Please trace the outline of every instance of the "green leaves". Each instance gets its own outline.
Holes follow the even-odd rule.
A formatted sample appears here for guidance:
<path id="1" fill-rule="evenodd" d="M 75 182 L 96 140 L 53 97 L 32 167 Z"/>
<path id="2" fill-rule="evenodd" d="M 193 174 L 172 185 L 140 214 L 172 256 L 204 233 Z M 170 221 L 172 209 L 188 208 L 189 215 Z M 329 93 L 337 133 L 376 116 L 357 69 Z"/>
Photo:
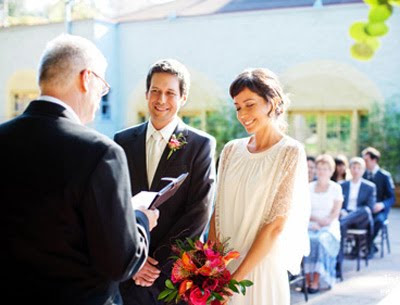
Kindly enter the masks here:
<path id="1" fill-rule="evenodd" d="M 166 289 L 161 292 L 158 296 L 158 300 L 163 300 L 167 303 L 173 301 L 171 300 L 176 299 L 177 302 L 179 297 L 178 295 L 178 291 L 176 287 L 173 284 L 171 280 L 167 279 L 165 282 Z"/>
<path id="2" fill-rule="evenodd" d="M 244 296 L 246 293 L 246 287 L 249 287 L 253 285 L 253 282 L 252 282 L 248 280 L 243 280 L 239 282 L 233 279 L 229 281 L 228 286 L 231 290 L 237 293 L 242 293 Z M 240 292 L 239 291 L 240 289 Z"/>
<path id="3" fill-rule="evenodd" d="M 380 5 L 372 6 L 369 12 L 369 16 L 368 17 L 370 22 L 373 23 L 378 23 L 386 21 L 391 15 L 393 9 L 391 5 L 387 4 L 382 4 L 384 5 Z"/>
<path id="4" fill-rule="evenodd" d="M 392 5 L 400 5 L 400 0 L 364 0 L 370 7 L 368 18 L 368 22 L 357 21 L 350 26 L 349 33 L 350 37 L 356 41 L 350 49 L 351 56 L 359 60 L 370 60 L 374 55 L 380 45 L 379 38 L 387 34 L 390 28 L 384 23 L 392 14 L 393 9 Z"/>

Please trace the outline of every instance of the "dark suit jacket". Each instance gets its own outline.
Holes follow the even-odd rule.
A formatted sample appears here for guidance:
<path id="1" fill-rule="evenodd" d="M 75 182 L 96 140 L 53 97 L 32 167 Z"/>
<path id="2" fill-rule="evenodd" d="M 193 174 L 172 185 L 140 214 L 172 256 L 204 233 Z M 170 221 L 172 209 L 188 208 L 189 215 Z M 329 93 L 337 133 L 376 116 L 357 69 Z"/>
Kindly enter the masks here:
<path id="1" fill-rule="evenodd" d="M 391 206 L 393 206 L 395 202 L 394 184 L 390 173 L 380 168 L 374 176 L 371 182 L 373 182 L 376 186 L 377 191 L 376 202 L 383 202 L 385 206 L 384 212 L 387 217 L 390 210 Z M 367 179 L 367 173 L 364 173 L 363 178 Z"/>
<path id="2" fill-rule="evenodd" d="M 135 213 L 130 203 L 131 193 L 126 158 L 122 149 L 111 140 L 91 129 L 75 122 L 63 106 L 44 101 L 33 101 L 22 115 L 0 126 L 0 175 L 1 217 L 0 221 L 2 253 L 1 265 L 3 284 L 2 300 L 12 298 L 10 304 L 19 304 L 35 302 L 42 304 L 108 304 L 118 291 L 118 283 L 132 276 L 147 258 L 148 220 L 142 212 Z"/>
<path id="3" fill-rule="evenodd" d="M 361 183 L 357 199 L 357 208 L 368 207 L 371 212 L 376 201 L 376 189 L 375 185 L 371 182 L 365 179 L 361 179 Z M 342 209 L 348 210 L 347 208 L 349 200 L 350 190 L 350 181 L 345 181 L 341 183 L 341 185 L 344 198 L 344 203 L 343 201 Z"/>
<path id="4" fill-rule="evenodd" d="M 160 181 L 162 177 L 176 177 L 187 171 L 189 175 L 176 194 L 172 197 L 159 208 L 160 214 L 157 227 L 151 233 L 150 251 L 149 255 L 158 260 L 165 273 L 169 275 L 171 271 L 171 266 L 165 263 L 172 254 L 171 245 L 179 238 L 194 237 L 202 234 L 209 220 L 212 208 L 215 178 L 215 167 L 213 159 L 215 151 L 215 139 L 209 135 L 188 126 L 180 121 L 173 134 L 184 133 L 187 143 L 182 149 L 175 151 L 167 161 L 167 157 L 169 150 L 168 145 L 162 155 L 151 186 L 148 185 L 146 165 L 146 140 L 147 122 L 140 125 L 118 132 L 114 137 L 115 141 L 123 147 L 127 156 L 131 180 L 132 194 L 134 195 L 142 191 L 158 191 L 166 184 Z"/>

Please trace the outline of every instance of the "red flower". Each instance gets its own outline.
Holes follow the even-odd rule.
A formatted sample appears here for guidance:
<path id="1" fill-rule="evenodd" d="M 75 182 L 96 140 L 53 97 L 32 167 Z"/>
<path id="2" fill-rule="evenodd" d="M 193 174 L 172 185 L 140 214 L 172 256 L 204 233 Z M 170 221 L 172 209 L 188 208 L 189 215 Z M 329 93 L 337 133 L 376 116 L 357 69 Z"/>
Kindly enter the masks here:
<path id="1" fill-rule="evenodd" d="M 208 278 L 203 282 L 202 287 L 202 288 L 206 290 L 207 289 L 211 291 L 213 291 L 218 287 L 218 283 L 219 284 L 217 279 Z"/>
<path id="2" fill-rule="evenodd" d="M 204 290 L 204 294 L 198 287 L 191 291 L 190 296 L 189 298 L 192 305 L 206 305 L 208 297 L 211 295 L 211 292 L 207 289 Z"/>
<path id="3" fill-rule="evenodd" d="M 215 300 L 211 302 L 210 305 L 221 305 L 221 302 L 219 300 Z"/>
<path id="4" fill-rule="evenodd" d="M 167 160 L 171 157 L 172 153 L 180 149 L 185 145 L 187 144 L 186 140 L 182 133 L 181 133 L 177 136 L 174 134 L 173 133 L 168 143 L 168 148 L 170 149 L 169 153 L 167 157 Z"/>
<path id="5" fill-rule="evenodd" d="M 171 279 L 174 284 L 188 277 L 189 277 L 190 273 L 188 270 L 186 270 L 181 259 L 178 259 L 174 265 L 172 270 Z"/>

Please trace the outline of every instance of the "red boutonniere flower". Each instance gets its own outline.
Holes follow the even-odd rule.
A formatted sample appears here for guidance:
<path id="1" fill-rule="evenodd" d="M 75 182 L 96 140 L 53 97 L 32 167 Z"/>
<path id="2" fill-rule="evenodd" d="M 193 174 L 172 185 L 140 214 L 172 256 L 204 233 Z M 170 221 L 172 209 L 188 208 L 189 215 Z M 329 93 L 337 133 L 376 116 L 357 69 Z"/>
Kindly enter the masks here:
<path id="1" fill-rule="evenodd" d="M 174 134 L 173 133 L 168 143 L 168 146 L 170 150 L 168 156 L 167 155 L 167 160 L 170 158 L 173 153 L 174 152 L 180 149 L 185 145 L 187 144 L 186 140 L 182 133 L 181 133 L 177 136 Z"/>

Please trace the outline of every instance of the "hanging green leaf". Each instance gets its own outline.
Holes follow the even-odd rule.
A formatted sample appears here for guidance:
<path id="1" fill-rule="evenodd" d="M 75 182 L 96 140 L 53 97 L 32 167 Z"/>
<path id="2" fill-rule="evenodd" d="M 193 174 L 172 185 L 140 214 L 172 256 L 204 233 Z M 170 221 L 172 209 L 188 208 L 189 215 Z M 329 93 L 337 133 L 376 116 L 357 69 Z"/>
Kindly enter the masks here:
<path id="1" fill-rule="evenodd" d="M 389 29 L 387 25 L 385 23 L 381 22 L 377 23 L 376 22 L 372 23 L 368 23 L 365 29 L 366 29 L 366 32 L 371 36 L 375 36 L 373 37 L 379 36 L 383 36 L 388 33 Z"/>
<path id="2" fill-rule="evenodd" d="M 391 5 L 385 4 L 380 5 L 374 6 L 370 9 L 368 19 L 369 17 L 369 21 L 374 23 L 377 22 L 382 22 L 386 20 L 391 16 L 392 12 L 393 9 Z"/>
<path id="3" fill-rule="evenodd" d="M 391 5 L 395 5 L 400 6 L 400 0 L 389 0 L 389 4 Z"/>
<path id="4" fill-rule="evenodd" d="M 365 32 L 365 28 L 367 24 L 367 23 L 359 21 L 358 22 L 354 22 L 350 28 L 349 33 L 352 38 L 357 41 L 361 42 L 367 39 L 368 37 L 367 33 Z"/>
<path id="5" fill-rule="evenodd" d="M 364 2 L 372 6 L 378 5 L 380 4 L 380 0 L 364 0 Z"/>
<path id="6" fill-rule="evenodd" d="M 378 50 L 377 49 L 380 47 L 380 43 L 381 44 L 379 39 L 375 37 L 371 37 L 363 42 L 365 43 L 365 44 L 372 48 L 374 52 Z"/>
<path id="7" fill-rule="evenodd" d="M 359 60 L 368 60 L 372 58 L 374 54 L 374 49 L 364 42 L 356 42 L 351 48 L 351 55 L 355 58 Z"/>

